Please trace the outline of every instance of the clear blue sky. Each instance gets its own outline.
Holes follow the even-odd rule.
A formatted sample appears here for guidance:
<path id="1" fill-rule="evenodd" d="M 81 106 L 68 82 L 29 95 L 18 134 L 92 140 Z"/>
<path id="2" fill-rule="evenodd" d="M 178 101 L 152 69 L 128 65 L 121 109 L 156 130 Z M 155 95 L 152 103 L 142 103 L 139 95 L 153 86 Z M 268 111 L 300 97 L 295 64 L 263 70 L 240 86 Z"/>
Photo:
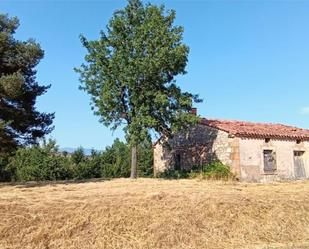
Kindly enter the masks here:
<path id="1" fill-rule="evenodd" d="M 184 42 L 190 46 L 189 62 L 187 68 L 188 74 L 179 78 L 179 84 L 186 90 L 199 94 L 205 101 L 197 106 L 199 114 L 206 117 L 266 122 L 279 122 L 309 128 L 309 1 L 191 1 L 151 1 L 156 4 L 164 3 L 168 9 L 175 9 L 177 13 L 176 23 L 185 27 Z M 56 113 L 55 128 L 51 136 L 57 140 L 61 147 L 76 147 L 80 145 L 86 148 L 102 149 L 117 137 L 123 137 L 122 131 L 112 132 L 100 124 L 90 109 L 88 95 L 78 89 L 78 76 L 72 69 L 82 64 L 85 51 L 78 38 L 81 33 L 92 40 L 98 38 L 100 29 L 104 29 L 114 10 L 124 7 L 126 0 L 100 1 L 2 1 L 0 5 L 1 12 L 19 17 L 21 24 L 16 36 L 19 39 L 35 38 L 45 51 L 45 57 L 38 66 L 38 79 L 41 84 L 53 84 L 47 94 L 39 98 L 38 110 Z"/>

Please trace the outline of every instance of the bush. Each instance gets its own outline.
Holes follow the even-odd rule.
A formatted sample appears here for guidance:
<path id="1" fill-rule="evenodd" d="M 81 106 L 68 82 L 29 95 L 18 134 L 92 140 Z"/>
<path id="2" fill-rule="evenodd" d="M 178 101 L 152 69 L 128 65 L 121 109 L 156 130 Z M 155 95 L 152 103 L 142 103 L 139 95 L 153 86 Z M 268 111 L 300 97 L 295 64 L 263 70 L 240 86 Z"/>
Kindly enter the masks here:
<path id="1" fill-rule="evenodd" d="M 107 178 L 126 177 L 130 177 L 130 158 L 131 154 L 129 145 L 116 139 L 112 145 L 107 147 L 103 152 L 92 151 L 91 155 L 85 155 L 83 148 L 79 147 L 76 151 L 70 154 L 64 152 L 60 153 L 55 141 L 51 140 L 40 145 L 35 145 L 28 147 L 18 149 L 12 157 L 0 158 L 0 180 L 27 181 L 61 180 L 72 179 Z M 152 165 L 153 161 L 151 140 L 147 140 L 138 147 L 138 174 L 143 177 L 152 175 L 153 170 Z"/>
<path id="2" fill-rule="evenodd" d="M 153 175 L 153 152 L 151 138 L 149 137 L 138 146 L 138 176 L 141 177 L 152 177 Z"/>
<path id="3" fill-rule="evenodd" d="M 86 157 L 84 151 L 85 150 L 81 147 L 78 147 L 80 148 L 76 148 L 78 149 L 74 151 L 71 155 L 71 159 L 73 163 L 77 165 L 85 161 Z"/>
<path id="4" fill-rule="evenodd" d="M 226 165 L 219 161 L 213 161 L 209 163 L 201 166 L 193 166 L 191 170 L 190 171 L 182 170 L 166 170 L 165 172 L 161 173 L 158 174 L 158 177 L 170 179 L 196 178 L 209 179 L 223 180 L 234 179 L 234 175 L 230 172 L 230 167 Z"/>
<path id="5" fill-rule="evenodd" d="M 219 161 L 214 161 L 210 163 L 203 166 L 203 175 L 205 178 L 214 179 L 228 179 L 233 178 L 233 174 L 230 171 L 230 167 L 226 165 Z"/>
<path id="6" fill-rule="evenodd" d="M 9 159 L 9 157 L 8 156 L 2 157 L 0 157 L 0 182 L 6 181 L 10 181 L 11 177 L 11 173 L 8 169 L 7 167 Z"/>
<path id="7" fill-rule="evenodd" d="M 107 178 L 124 177 L 129 177 L 130 175 L 130 150 L 128 145 L 122 142 L 119 139 L 115 139 L 115 140 L 112 146 L 106 148 L 104 152 L 102 152 L 102 176 Z"/>
<path id="8" fill-rule="evenodd" d="M 79 147 L 77 150 L 72 153 L 71 158 L 71 163 L 73 164 L 74 170 L 74 178 L 77 179 L 81 179 L 100 178 L 101 176 L 101 155 L 100 153 L 95 151 L 96 150 L 92 150 L 91 155 L 92 156 L 86 156 L 82 147 Z"/>
<path id="9" fill-rule="evenodd" d="M 77 179 L 81 179 L 100 178 L 101 176 L 101 167 L 100 160 L 91 159 L 82 162 L 75 166 L 74 171 L 74 178 Z"/>
<path id="10" fill-rule="evenodd" d="M 44 143 L 43 146 L 38 146 L 36 145 L 29 148 L 21 148 L 17 150 L 15 156 L 11 158 L 7 168 L 11 172 L 12 180 L 19 181 L 30 181 L 53 180 L 62 180 L 71 178 L 73 174 L 73 171 L 69 161 L 67 158 L 57 155 L 57 149 L 54 141 L 49 141 L 48 143 Z"/>

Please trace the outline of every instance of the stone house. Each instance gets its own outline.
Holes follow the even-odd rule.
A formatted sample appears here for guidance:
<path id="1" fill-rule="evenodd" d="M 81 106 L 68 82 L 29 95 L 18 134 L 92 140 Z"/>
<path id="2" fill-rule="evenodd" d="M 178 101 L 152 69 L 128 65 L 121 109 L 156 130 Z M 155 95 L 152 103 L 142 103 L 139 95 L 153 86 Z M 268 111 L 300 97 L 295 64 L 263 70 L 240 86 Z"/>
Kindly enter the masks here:
<path id="1" fill-rule="evenodd" d="M 249 181 L 268 181 L 284 179 L 300 179 L 309 178 L 309 130 L 294 127 L 280 124 L 257 123 L 227 120 L 217 120 L 203 119 L 197 125 L 184 132 L 177 134 L 168 142 L 169 146 L 164 145 L 159 141 L 154 144 L 154 173 L 162 172 L 168 169 L 183 169 L 190 170 L 192 166 L 205 164 L 213 160 L 219 160 L 223 163 L 230 166 L 232 171 L 240 180 Z"/>

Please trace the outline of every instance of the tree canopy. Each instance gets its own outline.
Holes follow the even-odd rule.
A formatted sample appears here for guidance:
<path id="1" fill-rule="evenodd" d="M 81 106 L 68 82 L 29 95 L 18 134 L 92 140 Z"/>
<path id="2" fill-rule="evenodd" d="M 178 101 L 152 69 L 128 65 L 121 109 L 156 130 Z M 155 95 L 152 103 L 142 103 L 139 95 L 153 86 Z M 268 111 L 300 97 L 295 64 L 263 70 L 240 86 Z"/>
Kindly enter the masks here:
<path id="1" fill-rule="evenodd" d="M 136 146 L 148 137 L 151 131 L 169 137 L 174 132 L 196 122 L 198 118 L 190 113 L 193 102 L 201 101 L 197 95 L 188 92 L 184 92 L 176 84 L 176 76 L 185 74 L 189 48 L 182 42 L 183 27 L 174 25 L 176 13 L 172 10 L 166 11 L 164 7 L 150 4 L 145 5 L 139 0 L 130 0 L 125 8 L 114 13 L 106 28 L 107 32 L 101 31 L 100 39 L 91 41 L 81 35 L 81 42 L 88 52 L 85 58 L 86 63 L 75 71 L 80 72 L 81 88 L 91 95 L 91 104 L 95 114 L 100 116 L 100 121 L 105 125 L 115 129 L 124 124 L 127 141 L 132 145 L 132 168 L 131 177 L 135 177 L 137 172 L 135 159 L 137 150 Z"/>
<path id="2" fill-rule="evenodd" d="M 19 21 L 16 17 L 10 18 L 6 15 L 0 14 L 0 156 L 5 153 L 12 151 L 18 146 L 36 143 L 37 139 L 42 137 L 52 130 L 52 121 L 55 114 L 43 113 L 38 112 L 35 106 L 37 97 L 45 93 L 50 86 L 40 86 L 36 80 L 36 72 L 35 68 L 39 62 L 43 57 L 44 53 L 39 44 L 32 39 L 25 41 L 21 41 L 14 39 L 15 32 L 19 25 Z"/>

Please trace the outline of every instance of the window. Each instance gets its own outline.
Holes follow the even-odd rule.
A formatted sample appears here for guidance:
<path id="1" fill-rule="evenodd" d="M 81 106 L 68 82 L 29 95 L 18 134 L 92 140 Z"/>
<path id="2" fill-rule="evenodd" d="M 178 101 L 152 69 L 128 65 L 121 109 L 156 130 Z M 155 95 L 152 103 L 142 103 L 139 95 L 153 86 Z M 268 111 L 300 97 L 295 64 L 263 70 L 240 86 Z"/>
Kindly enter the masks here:
<path id="1" fill-rule="evenodd" d="M 180 154 L 176 154 L 175 157 L 175 165 L 174 169 L 177 170 L 181 170 L 181 158 Z"/>
<path id="2" fill-rule="evenodd" d="M 276 155 L 274 151 L 272 150 L 265 150 L 263 151 L 264 161 L 264 172 L 267 173 L 273 173 L 276 169 Z"/>

